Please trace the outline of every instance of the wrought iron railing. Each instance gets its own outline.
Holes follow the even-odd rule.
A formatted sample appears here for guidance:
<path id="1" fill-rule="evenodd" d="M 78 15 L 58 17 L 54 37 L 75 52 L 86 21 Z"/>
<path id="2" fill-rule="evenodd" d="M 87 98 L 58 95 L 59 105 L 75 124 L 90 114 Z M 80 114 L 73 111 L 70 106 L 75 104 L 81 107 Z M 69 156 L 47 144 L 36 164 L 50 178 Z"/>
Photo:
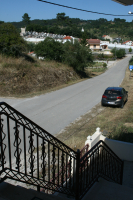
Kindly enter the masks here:
<path id="1" fill-rule="evenodd" d="M 98 178 L 101 177 L 109 181 L 114 182 L 120 184 L 122 184 L 123 172 L 123 162 L 106 144 L 106 143 L 101 140 L 93 146 L 81 159 L 80 162 L 81 163 L 79 171 L 79 194 L 80 198 L 82 198 L 95 182 L 98 181 Z"/>
<path id="2" fill-rule="evenodd" d="M 75 191 L 73 190 L 74 184 L 76 181 L 76 176 L 72 175 L 77 173 L 76 172 L 77 153 L 74 151 L 63 143 L 33 122 L 23 115 L 6 103 L 2 102 L 4 103 L 0 103 L 0 152 L 1 156 L 0 163 L 0 174 L 1 182 L 7 178 L 22 182 L 36 186 L 38 189 L 43 188 L 64 193 L 70 195 L 75 196 Z M 68 168 L 67 162 L 70 163 Z"/>
<path id="3" fill-rule="evenodd" d="M 121 183 L 122 179 L 122 170 L 123 164 L 121 160 L 113 153 L 105 143 L 101 141 L 96 144 L 92 149 L 88 151 L 88 146 L 82 149 L 83 156 L 81 159 L 81 153 L 79 150 L 76 152 L 60 141 L 52 135 L 6 103 L 1 101 L 0 106 L 0 183 L 6 179 L 10 179 L 18 181 L 36 186 L 39 192 L 41 187 L 45 190 L 49 190 L 66 194 L 75 197 L 75 199 L 81 199 L 83 196 L 93 184 L 100 176 L 108 180 L 116 182 Z"/>

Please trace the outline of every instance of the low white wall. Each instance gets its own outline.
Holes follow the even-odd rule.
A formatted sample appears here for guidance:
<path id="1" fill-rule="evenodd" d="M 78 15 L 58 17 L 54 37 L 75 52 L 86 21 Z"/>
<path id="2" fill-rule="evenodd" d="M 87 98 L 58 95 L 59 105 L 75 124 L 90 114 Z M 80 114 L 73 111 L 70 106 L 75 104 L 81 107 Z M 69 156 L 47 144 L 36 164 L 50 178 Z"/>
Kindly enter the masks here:
<path id="1" fill-rule="evenodd" d="M 133 161 L 133 143 L 129 143 L 116 140 L 109 139 L 103 136 L 101 130 L 100 132 L 100 128 L 97 128 L 95 133 L 91 136 L 88 136 L 86 141 L 84 145 L 89 144 L 89 149 L 91 149 L 99 140 L 103 140 L 110 148 L 120 159 L 128 161 Z"/>
<path id="2" fill-rule="evenodd" d="M 112 139 L 105 138 L 104 141 L 113 151 L 120 159 L 128 161 L 133 161 L 133 144 L 131 143 L 124 142 L 116 140 L 112 140 Z"/>
<path id="3" fill-rule="evenodd" d="M 100 137 L 102 133 L 100 132 L 100 128 L 97 128 L 96 131 L 92 136 L 88 136 L 86 142 L 85 141 L 85 145 L 88 144 L 89 144 L 89 149 L 91 149 L 100 139 Z"/>

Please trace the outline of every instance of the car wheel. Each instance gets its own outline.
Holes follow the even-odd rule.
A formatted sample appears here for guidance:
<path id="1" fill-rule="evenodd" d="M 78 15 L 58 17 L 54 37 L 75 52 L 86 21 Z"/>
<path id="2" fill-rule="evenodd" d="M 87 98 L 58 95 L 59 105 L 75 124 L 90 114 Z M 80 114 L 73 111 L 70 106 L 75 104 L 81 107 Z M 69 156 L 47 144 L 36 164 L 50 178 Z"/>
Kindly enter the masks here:
<path id="1" fill-rule="evenodd" d="M 122 103 L 120 107 L 123 108 L 124 106 L 124 102 L 122 100 Z"/>

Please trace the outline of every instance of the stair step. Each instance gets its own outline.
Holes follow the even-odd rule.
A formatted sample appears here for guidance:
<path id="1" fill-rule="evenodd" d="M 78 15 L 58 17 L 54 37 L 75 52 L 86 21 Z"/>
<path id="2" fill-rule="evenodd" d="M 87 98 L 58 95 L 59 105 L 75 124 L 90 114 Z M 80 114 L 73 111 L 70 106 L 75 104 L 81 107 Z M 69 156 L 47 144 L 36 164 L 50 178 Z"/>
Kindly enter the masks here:
<path id="1" fill-rule="evenodd" d="M 131 188 L 124 185 L 120 185 L 116 183 L 110 182 L 103 179 L 100 179 L 100 181 L 96 183 L 84 197 L 82 200 L 86 200 L 90 199 L 97 200 L 124 200 L 128 199 L 129 200 L 133 200 L 133 190 Z"/>
<path id="2" fill-rule="evenodd" d="M 124 161 L 124 166 L 123 181 L 123 185 L 133 188 L 133 162 L 129 161 Z"/>
<path id="3" fill-rule="evenodd" d="M 65 200 L 69 200 L 63 196 L 63 198 L 57 195 L 51 195 L 40 192 L 38 192 L 32 189 L 27 189 L 20 186 L 15 186 L 11 184 L 4 182 L 0 184 L 0 200 L 63 200 L 61 199 Z"/>

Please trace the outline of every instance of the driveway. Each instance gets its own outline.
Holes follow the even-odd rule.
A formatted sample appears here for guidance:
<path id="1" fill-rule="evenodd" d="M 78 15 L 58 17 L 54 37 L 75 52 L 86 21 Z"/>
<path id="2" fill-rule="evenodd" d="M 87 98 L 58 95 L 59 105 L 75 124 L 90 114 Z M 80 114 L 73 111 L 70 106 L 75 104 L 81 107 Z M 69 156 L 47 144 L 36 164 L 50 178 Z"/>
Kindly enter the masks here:
<path id="1" fill-rule="evenodd" d="M 93 107 L 100 102 L 101 96 L 105 89 L 109 86 L 119 86 L 124 78 L 126 68 L 127 68 L 129 60 L 130 60 L 131 56 L 127 56 L 126 58 L 118 62 L 107 70 L 106 72 L 98 76 L 76 84 L 67 87 L 62 89 L 32 98 L 19 99 L 11 98 L 0 98 L 0 102 L 3 101 L 7 102 L 9 104 L 23 114 L 42 127 L 53 135 L 59 132 L 72 122 L 77 118 L 87 112 Z"/>

